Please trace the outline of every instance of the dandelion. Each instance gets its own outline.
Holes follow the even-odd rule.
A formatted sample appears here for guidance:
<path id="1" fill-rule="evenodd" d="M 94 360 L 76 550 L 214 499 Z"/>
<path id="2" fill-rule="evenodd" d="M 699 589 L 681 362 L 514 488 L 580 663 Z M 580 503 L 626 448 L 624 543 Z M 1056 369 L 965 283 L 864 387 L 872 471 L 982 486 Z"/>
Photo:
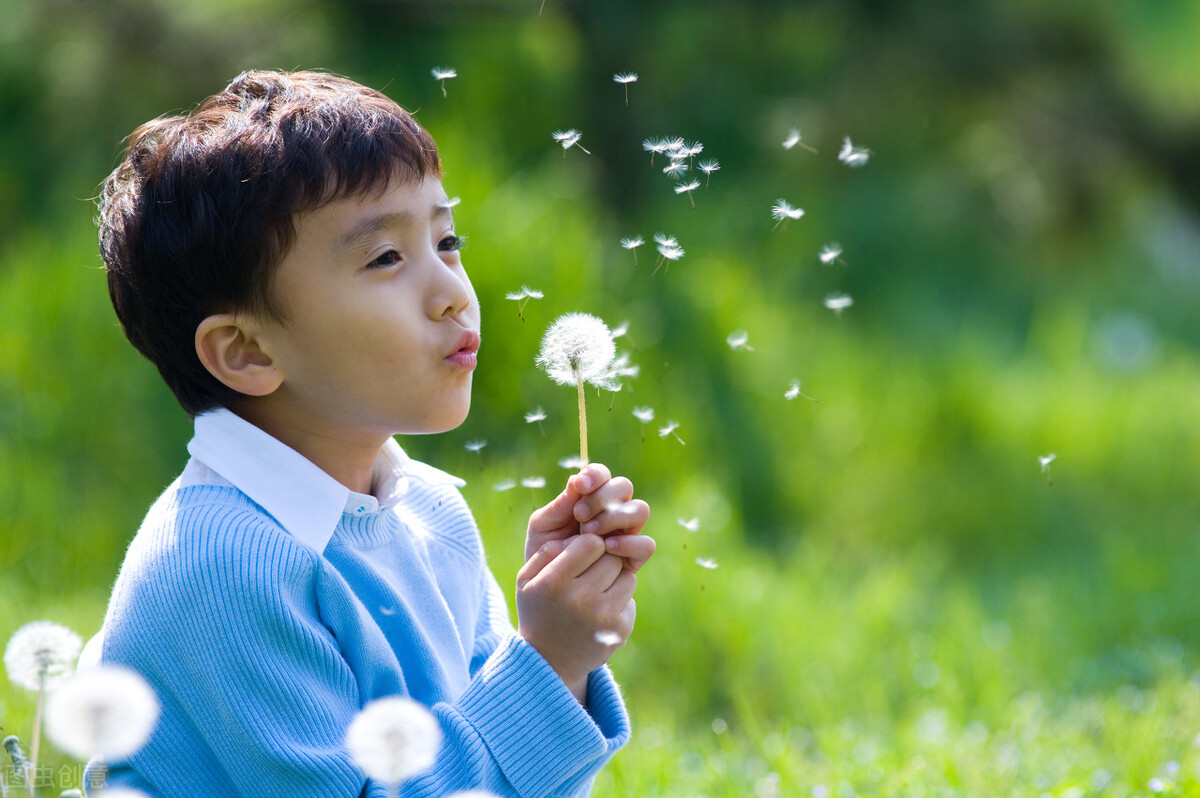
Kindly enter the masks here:
<path id="1" fill-rule="evenodd" d="M 693 533 L 699 531 L 700 523 L 698 518 L 694 517 L 690 519 L 685 519 L 681 518 L 677 519 L 678 524 L 687 531 Z"/>
<path id="2" fill-rule="evenodd" d="M 105 664 L 81 670 L 51 693 L 46 708 L 47 734 L 62 750 L 81 760 L 97 757 L 108 761 L 125 758 L 141 749 L 149 738 L 158 720 L 160 709 L 159 701 L 154 691 L 141 675 L 125 667 Z"/>
<path id="3" fill-rule="evenodd" d="M 616 83 L 622 84 L 625 92 L 625 104 L 627 107 L 629 103 L 628 96 L 628 84 L 638 81 L 638 74 L 630 72 L 628 73 L 618 73 L 614 74 L 613 79 Z"/>
<path id="4" fill-rule="evenodd" d="M 434 78 L 440 82 L 444 98 L 446 94 L 445 80 L 457 77 L 456 69 L 450 68 L 435 67 L 431 70 Z"/>
<path id="5" fill-rule="evenodd" d="M 801 133 L 799 129 L 792 128 L 785 139 L 782 143 L 783 149 L 791 150 L 797 145 L 813 153 L 818 153 L 816 149 L 803 142 Z"/>
<path id="6" fill-rule="evenodd" d="M 708 570 L 714 570 L 720 566 L 714 559 L 699 557 L 695 561 L 696 565 Z"/>
<path id="7" fill-rule="evenodd" d="M 386 783 L 393 795 L 398 795 L 401 782 L 430 769 L 434 763 L 441 745 L 442 732 L 439 723 L 428 709 L 414 700 L 400 696 L 390 696 L 369 701 L 351 722 L 346 732 L 345 745 L 356 764 L 370 778 Z"/>
<path id="8" fill-rule="evenodd" d="M 695 210 L 694 198 L 692 192 L 700 187 L 700 180 L 695 180 L 688 183 L 675 186 L 675 193 L 677 194 L 688 193 L 692 210 Z"/>
<path id="9" fill-rule="evenodd" d="M 517 483 L 513 480 L 510 479 L 495 483 L 492 488 L 496 492 L 506 492 L 515 488 Z"/>
<path id="10" fill-rule="evenodd" d="M 738 330 L 729 334 L 725 340 L 732 350 L 744 349 L 751 352 L 755 350 L 748 342 L 749 335 L 746 331 Z"/>
<path id="11" fill-rule="evenodd" d="M 836 262 L 844 263 L 841 257 L 843 250 L 840 244 L 834 242 L 823 245 L 818 255 L 820 261 L 824 266 Z"/>
<path id="12" fill-rule="evenodd" d="M 1038 456 L 1038 460 L 1041 468 L 1041 473 L 1047 474 L 1049 484 L 1053 485 L 1053 480 L 1050 474 L 1050 468 L 1052 463 L 1056 458 L 1056 454 L 1052 452 L 1045 455 Z"/>
<path id="13" fill-rule="evenodd" d="M 584 388 L 584 382 L 615 391 L 611 365 L 616 356 L 615 346 L 608 328 L 600 318 L 582 313 L 569 313 L 559 317 L 548 329 L 543 339 L 540 353 L 536 361 L 557 384 L 575 384 L 577 388 L 580 426 L 580 459 L 585 466 L 588 462 L 587 433 Z"/>
<path id="14" fill-rule="evenodd" d="M 849 295 L 843 294 L 835 294 L 827 296 L 824 300 L 825 307 L 840 315 L 843 310 L 853 305 L 853 300 Z"/>
<path id="15" fill-rule="evenodd" d="M 772 216 L 776 221 L 776 225 L 771 229 L 776 230 L 786 219 L 798 220 L 804 215 L 805 211 L 800 208 L 796 208 L 792 206 L 785 200 L 781 198 L 777 200 L 777 203 L 771 208 Z"/>
<path id="16" fill-rule="evenodd" d="M 668 420 L 667 424 L 658 430 L 658 435 L 660 438 L 664 438 L 668 435 L 672 435 L 682 445 L 686 445 L 685 443 L 676 432 L 680 425 L 679 422 L 672 420 Z"/>
<path id="17" fill-rule="evenodd" d="M 585 148 L 579 144 L 582 134 L 577 130 L 571 129 L 564 131 L 554 131 L 552 134 L 553 139 L 561 144 L 563 151 L 563 157 L 566 158 L 566 150 L 575 145 L 586 154 L 592 154 Z"/>
<path id="18" fill-rule="evenodd" d="M 63 682 L 73 671 L 82 646 L 82 639 L 70 628 L 48 621 L 34 621 L 19 628 L 10 638 L 5 648 L 4 662 L 10 681 L 17 686 L 38 692 L 31 737 L 30 758 L 32 765 L 37 766 L 39 753 L 41 724 L 46 692 Z"/>
<path id="19" fill-rule="evenodd" d="M 523 309 L 530 299 L 541 299 L 545 296 L 542 291 L 528 287 L 523 285 L 518 291 L 508 292 L 505 296 L 506 300 L 514 301 L 518 302 L 518 316 L 524 322 Z"/>
<path id="20" fill-rule="evenodd" d="M 720 163 L 715 159 L 710 159 L 712 160 L 701 161 L 697 167 L 706 175 L 705 185 L 706 189 L 708 187 L 711 174 L 720 170 Z"/>
<path id="21" fill-rule="evenodd" d="M 521 479 L 521 485 L 526 488 L 533 489 L 540 489 L 545 487 L 546 481 L 544 477 L 540 476 L 530 476 Z"/>
<path id="22" fill-rule="evenodd" d="M 871 150 L 853 145 L 849 137 L 845 135 L 843 145 L 837 157 L 839 161 L 852 168 L 858 168 L 866 165 L 873 154 Z"/>
<path id="23" fill-rule="evenodd" d="M 787 400 L 793 400 L 798 397 L 802 397 L 812 402 L 816 403 L 818 400 L 805 394 L 801 390 L 801 381 L 798 379 L 793 379 L 790 384 L 784 395 Z"/>
<path id="24" fill-rule="evenodd" d="M 534 410 L 525 414 L 524 417 L 526 423 L 537 423 L 541 432 L 543 439 L 545 439 L 545 435 L 544 428 L 541 423 L 547 418 L 547 414 L 541 406 L 537 406 Z"/>
<path id="25" fill-rule="evenodd" d="M 625 249 L 633 252 L 635 267 L 636 270 L 637 266 L 637 248 L 641 247 L 644 243 L 644 239 L 640 236 L 636 236 L 634 237 L 630 237 L 622 238 L 620 242 L 621 246 Z"/>

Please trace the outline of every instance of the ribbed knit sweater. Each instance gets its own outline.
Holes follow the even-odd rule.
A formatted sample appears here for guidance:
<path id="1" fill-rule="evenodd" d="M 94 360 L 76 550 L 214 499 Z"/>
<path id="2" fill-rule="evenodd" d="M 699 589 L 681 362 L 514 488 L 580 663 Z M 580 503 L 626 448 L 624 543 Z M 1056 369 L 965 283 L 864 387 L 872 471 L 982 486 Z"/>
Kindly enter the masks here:
<path id="1" fill-rule="evenodd" d="M 390 695 L 406 695 L 432 708 L 445 737 L 435 767 L 403 785 L 403 796 L 444 796 L 456 790 L 483 788 L 503 796 L 572 796 L 586 794 L 596 773 L 629 737 L 628 719 L 617 687 L 606 667 L 591 673 L 587 708 L 581 706 L 542 657 L 514 633 L 501 590 L 487 566 L 475 522 L 456 486 L 426 482 L 414 468 L 400 502 L 384 509 L 344 513 L 322 552 L 303 544 L 233 484 L 173 483 L 152 507 L 128 551 L 97 641 L 102 661 L 127 665 L 146 677 L 162 702 L 161 718 L 148 744 L 127 761 L 110 763 L 109 786 L 131 786 L 159 796 L 347 796 L 386 796 L 387 786 L 365 779 L 343 747 L 344 732 L 355 713 L 369 700 Z"/>

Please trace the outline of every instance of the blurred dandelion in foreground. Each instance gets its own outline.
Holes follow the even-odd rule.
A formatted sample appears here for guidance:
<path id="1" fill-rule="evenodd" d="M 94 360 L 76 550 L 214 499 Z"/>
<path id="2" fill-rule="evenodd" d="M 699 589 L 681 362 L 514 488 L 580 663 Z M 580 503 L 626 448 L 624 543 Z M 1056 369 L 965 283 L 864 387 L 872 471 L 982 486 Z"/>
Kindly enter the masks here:
<path id="1" fill-rule="evenodd" d="M 628 90 L 628 84 L 638 81 L 638 74 L 630 72 L 628 73 L 618 73 L 614 74 L 613 79 L 616 83 L 622 84 L 625 92 L 625 104 L 627 107 L 629 103 Z"/>
<path id="2" fill-rule="evenodd" d="M 871 150 L 853 145 L 849 137 L 845 135 L 843 145 L 837 156 L 839 161 L 853 168 L 858 168 L 866 165 L 873 154 Z"/>
<path id="3" fill-rule="evenodd" d="M 700 180 L 695 180 L 688 183 L 675 186 L 675 193 L 677 194 L 687 193 L 691 204 L 691 208 L 695 211 L 695 204 L 692 192 L 700 187 Z"/>
<path id="4" fill-rule="evenodd" d="M 678 435 L 676 431 L 680 426 L 679 422 L 669 419 L 666 425 L 658 429 L 658 435 L 661 439 L 671 435 L 682 445 L 686 445 L 682 438 Z"/>
<path id="5" fill-rule="evenodd" d="M 621 246 L 625 249 L 633 252 L 635 268 L 637 268 L 637 248 L 641 247 L 644 243 L 644 239 L 640 236 L 633 237 L 622 238 L 620 242 Z"/>
<path id="6" fill-rule="evenodd" d="M 1056 459 L 1056 454 L 1052 452 L 1045 455 L 1041 455 L 1037 458 L 1041 468 L 1041 473 L 1046 474 L 1048 479 L 1049 484 L 1053 484 L 1053 480 L 1050 471 L 1051 465 Z"/>
<path id="7" fill-rule="evenodd" d="M 799 129 L 792 128 L 785 139 L 782 143 L 784 149 L 790 150 L 797 146 L 799 146 L 812 153 L 818 153 L 816 149 L 803 142 L 801 133 Z"/>
<path id="8" fill-rule="evenodd" d="M 754 352 L 754 348 L 748 343 L 749 335 L 747 331 L 738 330 L 732 332 L 727 336 L 726 341 L 730 348 L 734 350 L 743 349 Z"/>
<path id="9" fill-rule="evenodd" d="M 840 315 L 843 310 L 852 306 L 854 301 L 849 295 L 843 294 L 836 294 L 825 297 L 824 303 L 825 307 Z"/>
<path id="10" fill-rule="evenodd" d="M 695 563 L 702 568 L 709 570 L 716 570 L 720 565 L 714 560 L 710 558 L 701 558 L 696 558 Z"/>
<path id="11" fill-rule="evenodd" d="M 82 638 L 68 627 L 48 621 L 35 621 L 26 624 L 16 630 L 7 643 L 4 654 L 5 667 L 10 681 L 17 686 L 38 692 L 30 743 L 30 758 L 32 766 L 36 768 L 39 759 L 41 723 L 47 691 L 55 688 L 72 674 L 82 646 Z"/>
<path id="12" fill-rule="evenodd" d="M 790 384 L 784 395 L 787 400 L 793 400 L 799 397 L 805 398 L 812 402 L 816 403 L 818 400 L 801 392 L 801 383 L 799 379 L 793 379 Z"/>
<path id="13" fill-rule="evenodd" d="M 97 757 L 107 761 L 125 758 L 141 749 L 149 738 L 158 720 L 160 709 L 159 699 L 144 678 L 130 669 L 113 665 L 99 665 L 78 672 L 51 693 L 46 708 L 47 734 L 62 750 L 81 760 Z"/>
<path id="14" fill-rule="evenodd" d="M 522 487 L 533 489 L 540 489 L 545 487 L 546 481 L 544 477 L 540 476 L 531 476 L 522 478 L 521 483 Z"/>
<path id="15" fill-rule="evenodd" d="M 693 533 L 699 531 L 700 523 L 698 518 L 694 517 L 690 519 L 685 519 L 681 518 L 677 519 L 678 524 L 686 530 Z"/>
<path id="16" fill-rule="evenodd" d="M 544 429 L 541 423 L 543 421 L 548 417 L 545 411 L 541 406 L 537 406 L 534 410 L 524 415 L 525 423 L 537 423 L 541 432 L 543 439 L 545 438 Z"/>
<path id="17" fill-rule="evenodd" d="M 450 68 L 434 67 L 431 71 L 434 78 L 440 82 L 441 87 L 444 97 L 448 95 L 446 93 L 445 80 L 457 77 L 456 69 Z"/>
<path id="18" fill-rule="evenodd" d="M 705 182 L 705 187 L 707 188 L 712 174 L 720 170 L 720 163 L 715 159 L 710 159 L 712 160 L 701 161 L 698 165 L 699 170 L 704 173 L 706 177 Z"/>
<path id="19" fill-rule="evenodd" d="M 427 708 L 414 700 L 400 696 L 390 696 L 369 701 L 348 725 L 345 741 L 346 748 L 357 765 L 368 777 L 387 784 L 392 794 L 399 794 L 399 785 L 412 777 L 431 769 L 441 746 L 442 734 L 439 723 Z"/>
<path id="20" fill-rule="evenodd" d="M 561 316 L 549 327 L 543 338 L 540 352 L 536 362 L 555 383 L 563 385 L 575 384 L 577 388 L 580 428 L 580 459 L 585 466 L 588 462 L 587 433 L 584 387 L 584 382 L 614 391 L 617 384 L 610 368 L 617 354 L 608 326 L 597 317 L 581 313 L 569 313 Z"/>
<path id="21" fill-rule="evenodd" d="M 552 134 L 553 139 L 561 144 L 563 151 L 563 157 L 566 158 L 566 150 L 575 145 L 586 154 L 592 154 L 585 148 L 579 144 L 582 135 L 579 130 L 571 129 L 564 131 L 554 131 Z"/>
<path id="22" fill-rule="evenodd" d="M 841 257 L 843 250 L 840 244 L 834 242 L 823 245 L 818 254 L 819 260 L 823 265 L 827 265 L 837 262 L 845 263 Z"/>
<path id="23" fill-rule="evenodd" d="M 523 309 L 530 299 L 541 299 L 545 296 L 542 291 L 528 287 L 523 285 L 518 291 L 508 292 L 505 296 L 506 300 L 515 301 L 518 303 L 518 316 L 524 322 Z"/>
<path id="24" fill-rule="evenodd" d="M 794 220 L 800 219 L 805 213 L 804 209 L 792 207 L 786 200 L 781 198 L 777 200 L 776 204 L 771 208 L 772 216 L 776 221 L 776 223 L 772 230 L 777 229 L 784 221 L 789 219 Z"/>

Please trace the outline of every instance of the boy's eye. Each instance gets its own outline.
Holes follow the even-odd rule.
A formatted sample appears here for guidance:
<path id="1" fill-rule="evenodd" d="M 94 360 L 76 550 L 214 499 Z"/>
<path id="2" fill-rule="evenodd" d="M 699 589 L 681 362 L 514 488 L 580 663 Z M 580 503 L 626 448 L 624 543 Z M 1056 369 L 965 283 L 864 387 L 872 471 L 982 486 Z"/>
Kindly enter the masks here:
<path id="1" fill-rule="evenodd" d="M 381 269 L 394 265 L 400 261 L 400 256 L 398 252 L 394 250 L 388 250 L 367 264 L 367 269 Z"/>
<path id="2" fill-rule="evenodd" d="M 466 241 L 465 236 L 451 235 L 442 239 L 438 244 L 439 251 L 446 252 L 460 251 L 465 247 Z"/>

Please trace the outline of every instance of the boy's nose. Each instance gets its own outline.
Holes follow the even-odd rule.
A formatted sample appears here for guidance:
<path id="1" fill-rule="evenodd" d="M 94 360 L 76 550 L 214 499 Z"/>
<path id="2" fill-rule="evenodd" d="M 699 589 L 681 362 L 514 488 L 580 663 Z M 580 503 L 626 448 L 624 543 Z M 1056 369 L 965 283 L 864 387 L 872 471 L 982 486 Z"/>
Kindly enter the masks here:
<path id="1" fill-rule="evenodd" d="M 433 296 L 431 308 L 431 315 L 436 319 L 444 318 L 465 312 L 471 305 L 474 294 L 469 280 L 461 267 L 453 268 L 443 265 L 439 272 L 439 285 Z"/>

